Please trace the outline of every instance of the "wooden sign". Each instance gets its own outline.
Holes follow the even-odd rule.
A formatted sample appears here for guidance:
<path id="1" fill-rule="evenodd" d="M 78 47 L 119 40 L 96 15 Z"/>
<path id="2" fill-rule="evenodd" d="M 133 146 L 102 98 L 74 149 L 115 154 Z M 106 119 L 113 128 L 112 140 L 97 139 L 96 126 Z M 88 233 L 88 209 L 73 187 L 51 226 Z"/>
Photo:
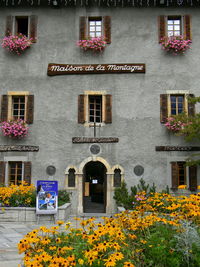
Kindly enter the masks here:
<path id="1" fill-rule="evenodd" d="M 156 146 L 156 151 L 200 151 L 200 147 L 198 146 L 199 147 L 193 146 Z"/>
<path id="2" fill-rule="evenodd" d="M 58 75 L 79 74 L 99 74 L 120 73 L 145 73 L 145 64 L 123 64 L 125 63 L 117 64 L 91 64 L 87 65 L 79 64 L 62 64 L 50 63 L 48 66 L 47 75 L 52 76 Z"/>

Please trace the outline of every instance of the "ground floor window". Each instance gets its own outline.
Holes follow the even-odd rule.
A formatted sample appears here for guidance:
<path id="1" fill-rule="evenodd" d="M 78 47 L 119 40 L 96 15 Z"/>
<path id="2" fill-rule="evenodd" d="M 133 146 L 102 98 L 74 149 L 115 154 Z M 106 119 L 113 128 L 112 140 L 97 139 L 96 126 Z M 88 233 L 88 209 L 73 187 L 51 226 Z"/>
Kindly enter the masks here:
<path id="1" fill-rule="evenodd" d="M 8 162 L 8 177 L 9 185 L 13 184 L 16 185 L 20 185 L 22 183 L 23 177 L 22 166 L 22 162 Z"/>

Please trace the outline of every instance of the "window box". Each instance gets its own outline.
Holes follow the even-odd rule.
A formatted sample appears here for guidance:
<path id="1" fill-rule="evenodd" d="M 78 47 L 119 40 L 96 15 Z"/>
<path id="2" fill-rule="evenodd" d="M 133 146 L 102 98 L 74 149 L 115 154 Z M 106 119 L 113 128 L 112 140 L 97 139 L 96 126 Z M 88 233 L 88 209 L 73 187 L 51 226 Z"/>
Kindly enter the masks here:
<path id="1" fill-rule="evenodd" d="M 22 120 L 18 120 L 16 121 L 6 121 L 2 122 L 0 127 L 1 127 L 2 132 L 4 136 L 7 136 L 11 138 L 17 139 L 21 139 L 27 136 L 28 134 L 28 129 L 29 129 L 26 123 Z"/>
<path id="2" fill-rule="evenodd" d="M 17 34 L 19 35 L 12 35 L 6 36 L 3 38 L 2 47 L 9 51 L 9 52 L 13 52 L 19 55 L 21 55 L 22 52 L 31 46 L 32 42 L 32 39 L 27 38 L 26 36 L 22 34 Z"/>
<path id="3" fill-rule="evenodd" d="M 162 47 L 162 49 L 170 53 L 173 53 L 173 55 L 184 54 L 186 50 L 190 49 L 190 44 L 193 42 L 190 40 L 184 40 L 183 36 L 172 36 L 170 37 L 165 37 L 161 39 L 160 44 Z"/>
<path id="4" fill-rule="evenodd" d="M 164 124 L 168 130 L 174 133 L 178 133 L 186 127 L 191 124 L 193 123 L 191 122 L 190 122 L 188 117 L 184 114 L 180 114 L 175 117 L 169 117 L 167 118 L 167 122 Z"/>
<path id="5" fill-rule="evenodd" d="M 106 42 L 103 37 L 95 37 L 85 40 L 80 40 L 77 42 L 77 46 L 78 46 L 84 50 L 85 51 L 86 51 L 103 52 L 105 48 L 107 43 Z"/>

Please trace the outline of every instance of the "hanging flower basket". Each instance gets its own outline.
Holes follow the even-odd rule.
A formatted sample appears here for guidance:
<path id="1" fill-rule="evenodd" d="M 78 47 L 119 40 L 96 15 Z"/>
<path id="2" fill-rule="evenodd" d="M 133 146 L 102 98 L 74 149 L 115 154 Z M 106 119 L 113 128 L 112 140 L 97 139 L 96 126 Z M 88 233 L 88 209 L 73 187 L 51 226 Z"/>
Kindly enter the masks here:
<path id="1" fill-rule="evenodd" d="M 4 136 L 8 136 L 8 137 L 16 139 L 20 139 L 26 137 L 28 134 L 29 127 L 27 125 L 23 120 L 20 120 L 16 121 L 6 121 L 2 122 L 0 127 L 1 127 L 2 132 Z"/>
<path id="2" fill-rule="evenodd" d="M 186 121 L 182 121 L 182 119 L 181 121 L 179 117 L 175 118 L 176 117 L 169 117 L 168 119 L 167 117 L 167 122 L 164 124 L 168 130 L 174 133 L 178 133 L 182 130 L 187 126 L 191 124 L 193 122 Z"/>
<path id="3" fill-rule="evenodd" d="M 161 45 L 163 50 L 173 53 L 174 55 L 183 54 L 184 54 L 186 50 L 190 49 L 190 44 L 193 42 L 190 40 L 186 40 L 182 37 L 184 36 L 172 36 L 170 37 L 166 37 L 161 39 L 160 45 Z"/>
<path id="4" fill-rule="evenodd" d="M 33 42 L 32 43 L 32 38 L 28 38 L 24 35 L 22 34 L 18 34 L 20 35 L 12 35 L 6 36 L 3 38 L 2 47 L 6 49 L 11 52 L 13 52 L 19 55 L 25 50 L 29 47 L 30 47 Z"/>
<path id="5" fill-rule="evenodd" d="M 89 51 L 100 52 L 104 51 L 105 48 L 107 43 L 103 37 L 96 37 L 89 39 L 85 40 L 81 40 L 77 41 L 77 46 L 78 46 L 85 51 Z"/>

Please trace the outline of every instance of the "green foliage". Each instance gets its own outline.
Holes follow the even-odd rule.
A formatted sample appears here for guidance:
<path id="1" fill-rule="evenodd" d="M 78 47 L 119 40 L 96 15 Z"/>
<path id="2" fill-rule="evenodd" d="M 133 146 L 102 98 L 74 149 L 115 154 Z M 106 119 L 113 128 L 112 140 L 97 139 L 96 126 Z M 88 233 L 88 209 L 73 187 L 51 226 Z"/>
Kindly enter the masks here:
<path id="1" fill-rule="evenodd" d="M 66 203 L 69 203 L 70 201 L 70 194 L 65 190 L 59 190 L 58 193 L 58 206 L 60 206 Z"/>
<path id="2" fill-rule="evenodd" d="M 145 192 L 147 196 L 148 195 L 151 193 L 155 193 L 156 191 L 156 187 L 154 183 L 153 184 L 151 187 L 148 183 L 147 185 L 145 181 L 143 178 L 141 178 L 138 185 L 136 185 L 130 188 L 130 195 L 127 187 L 127 186 L 125 182 L 122 182 L 121 187 L 115 189 L 114 196 L 115 201 L 116 199 L 116 203 L 118 206 L 122 206 L 126 209 L 132 209 L 133 207 L 133 203 L 137 203 L 137 201 L 136 197 L 139 192 Z"/>

